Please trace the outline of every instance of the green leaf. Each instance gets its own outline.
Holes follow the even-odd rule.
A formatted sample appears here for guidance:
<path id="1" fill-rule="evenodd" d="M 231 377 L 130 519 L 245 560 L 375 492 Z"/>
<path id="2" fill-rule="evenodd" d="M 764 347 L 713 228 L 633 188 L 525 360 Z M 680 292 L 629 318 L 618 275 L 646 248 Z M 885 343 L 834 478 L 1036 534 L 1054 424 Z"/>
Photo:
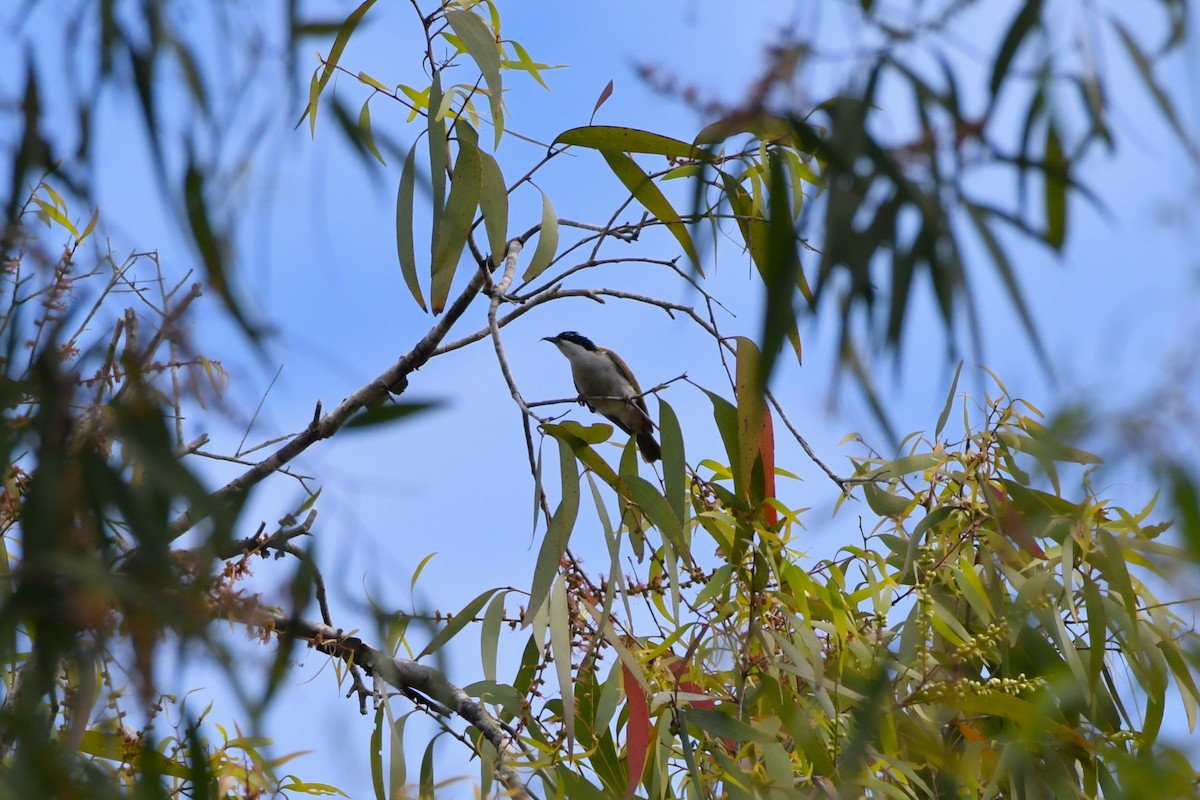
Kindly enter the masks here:
<path id="1" fill-rule="evenodd" d="M 541 429 L 559 441 L 569 445 L 580 462 L 621 496 L 628 497 L 628 490 L 617 473 L 590 445 L 607 441 L 613 432 L 613 426 L 602 423 L 589 426 L 584 426 L 569 421 L 561 424 L 544 424 Z"/>
<path id="2" fill-rule="evenodd" d="M 434 314 L 443 312 L 448 297 L 452 281 L 468 237 L 479 201 L 481 186 L 481 162 L 478 149 L 465 137 L 460 136 L 458 157 L 451 178 L 451 189 L 441 221 L 434 233 L 433 252 L 431 268 L 431 305 Z"/>
<path id="3" fill-rule="evenodd" d="M 685 142 L 647 131 L 617 126 L 590 125 L 567 130 L 558 136 L 551 145 L 574 145 L 602 151 L 614 151 L 626 153 L 640 153 L 665 156 L 671 158 L 703 159 L 706 153 L 701 149 Z M 607 98 L 603 93 L 596 108 Z M 606 91 L 611 92 L 611 81 Z"/>
<path id="4" fill-rule="evenodd" d="M 509 209 L 508 196 L 502 172 L 496 160 L 491 154 L 481 151 L 479 155 L 481 162 L 481 189 L 479 203 L 487 234 L 491 258 L 493 266 L 498 266 L 505 257 L 507 249 L 507 236 Z"/>
<path id="5" fill-rule="evenodd" d="M 541 86 L 549 91 L 549 87 L 539 73 L 541 69 L 560 69 L 563 65 L 552 66 L 547 64 L 534 62 L 524 47 L 518 42 L 514 40 L 507 40 L 517 55 L 518 63 L 514 65 L 510 62 L 507 68 L 527 71 Z"/>
<path id="6" fill-rule="evenodd" d="M 946 462 L 946 457 L 944 453 L 937 453 L 927 452 L 907 456 L 885 463 L 868 475 L 872 480 L 885 480 L 916 472 L 922 472 Z"/>
<path id="7" fill-rule="evenodd" d="M 347 429 L 355 429 L 372 427 L 393 422 L 410 416 L 419 413 L 440 407 L 440 403 L 427 401 L 418 401 L 414 402 L 399 402 L 367 408 L 352 416 L 343 426 Z"/>
<path id="8" fill-rule="evenodd" d="M 97 225 L 99 213 L 99 205 L 94 210 L 92 216 L 82 232 L 81 232 L 77 238 L 77 244 L 88 238 L 92 233 Z"/>
<path id="9" fill-rule="evenodd" d="M 483 606 L 501 589 L 488 589 L 481 593 L 467 604 L 458 614 L 453 616 L 442 629 L 437 632 L 414 660 L 419 660 L 426 655 L 436 652 L 449 641 L 478 615 Z"/>
<path id="10" fill-rule="evenodd" d="M 439 733 L 430 739 L 422 758 L 419 776 L 419 797 L 423 800 L 433 800 L 436 795 L 436 790 L 434 768 L 434 747 L 441 734 Z"/>
<path id="11" fill-rule="evenodd" d="M 375 157 L 380 163 L 386 166 L 386 162 L 380 152 L 375 142 L 371 129 L 371 124 L 369 108 L 370 99 L 364 102 L 361 109 L 358 122 L 358 127 L 362 143 Z"/>
<path id="12" fill-rule="evenodd" d="M 46 216 L 53 220 L 70 233 L 74 239 L 78 240 L 82 237 L 75 226 L 60 209 L 38 197 L 33 197 L 34 201 Z"/>
<path id="13" fill-rule="evenodd" d="M 911 498 L 902 497 L 887 492 L 874 483 L 868 482 L 863 485 L 864 495 L 868 505 L 872 511 L 881 516 L 888 517 L 899 515 L 906 511 L 912 502 Z"/>
<path id="14" fill-rule="evenodd" d="M 731 467 L 739 462 L 739 446 L 738 419 L 736 407 L 724 398 L 708 390 L 704 390 L 713 406 L 714 418 L 723 442 Z"/>
<path id="15" fill-rule="evenodd" d="M 797 137 L 791 120 L 764 112 L 748 113 L 738 111 L 705 127 L 696 137 L 695 142 L 702 145 L 715 145 L 735 135 L 746 133 L 763 142 L 777 142 L 784 145 L 793 146 L 797 145 Z"/>
<path id="16" fill-rule="evenodd" d="M 999 240 L 990 227 L 986 218 L 987 210 L 977 204 L 964 200 L 961 204 L 966 210 L 977 232 L 1002 279 L 1010 299 L 1017 311 L 1039 359 L 1045 368 L 1050 371 L 1049 357 L 1046 353 L 1031 314 L 1018 284 L 1015 272 Z"/>
<path id="17" fill-rule="evenodd" d="M 469 11 L 447 10 L 445 16 L 454 32 L 461 40 L 467 51 L 479 68 L 488 88 L 488 93 L 495 135 L 495 147 L 499 144 L 503 131 L 503 91 L 500 68 L 500 50 L 496 35 L 482 18 Z"/>
<path id="18" fill-rule="evenodd" d="M 370 774 L 376 800 L 385 800 L 388 796 L 384 783 L 383 770 L 383 751 L 382 740 L 384 717 L 384 704 L 381 704 L 376 710 L 374 727 L 370 736 L 369 757 Z"/>
<path id="19" fill-rule="evenodd" d="M 1122 24 L 1114 17 L 1110 17 L 1110 21 L 1134 64 L 1144 84 L 1158 106 L 1161 113 L 1177 136 L 1194 158 L 1200 157 L 1195 143 L 1180 120 L 1169 97 L 1154 78 L 1152 65 L 1137 43 Z"/>
<path id="20" fill-rule="evenodd" d="M 764 743 L 775 741 L 774 737 L 762 731 L 758 730 L 718 709 L 701 709 L 692 707 L 687 710 L 688 721 L 709 733 L 719 737 L 736 741 L 750 741 Z"/>
<path id="21" fill-rule="evenodd" d="M 435 70 L 429 91 L 427 117 L 427 129 L 430 170 L 432 229 L 435 233 L 440 228 L 441 218 L 445 204 L 445 193 L 448 150 L 443 106 L 443 95 L 440 72 Z"/>
<path id="22" fill-rule="evenodd" d="M 547 269 L 552 262 L 558 247 L 559 235 L 558 220 L 551 202 L 545 192 L 541 192 L 542 198 L 542 216 L 537 245 L 529 265 L 522 277 L 523 281 L 527 282 L 535 278 Z"/>
<path id="23" fill-rule="evenodd" d="M 699 257 L 686 226 L 659 188 L 631 157 L 621 152 L 602 149 L 601 153 L 613 172 L 639 202 L 655 217 L 665 225 L 679 243 L 697 270 L 703 275 Z"/>
<path id="24" fill-rule="evenodd" d="M 365 0 L 345 20 L 338 31 L 328 57 L 324 59 L 325 63 L 318 84 L 317 95 L 323 90 L 332 76 L 348 42 L 351 35 L 375 0 Z M 315 108 L 312 115 L 315 119 Z"/>
<path id="25" fill-rule="evenodd" d="M 761 453 L 761 434 L 763 426 L 764 400 L 764 387 L 762 379 L 760 354 L 756 345 L 749 338 L 737 337 L 735 386 L 737 403 L 738 459 L 730 466 L 734 467 L 735 490 L 739 497 L 757 503 L 760 498 L 751 498 L 749 493 L 752 473 Z"/>
<path id="26" fill-rule="evenodd" d="M 359 71 L 357 75 L 358 80 L 380 92 L 391 94 L 389 88 L 376 79 L 372 77 L 363 71 Z"/>
<path id="27" fill-rule="evenodd" d="M 566 550 L 577 516 L 580 497 L 579 476 L 573 451 L 569 444 L 560 441 L 559 446 L 562 499 L 551 518 L 546 535 L 538 555 L 527 609 L 523 623 L 528 625 L 540 609 L 558 572 L 561 559 Z"/>
<path id="28" fill-rule="evenodd" d="M 572 688 L 572 652 L 570 622 L 570 613 L 564 576 L 560 574 L 554 582 L 549 598 L 550 620 L 550 645 L 560 689 L 563 725 L 567 740 L 566 745 L 566 754 L 571 754 L 575 737 L 575 697 Z"/>
<path id="29" fill-rule="evenodd" d="M 389 729 L 389 790 L 386 797 L 393 798 L 399 796 L 405 786 L 407 777 L 407 767 L 404 748 L 404 729 L 410 714 L 406 714 L 396 720 L 393 715 L 390 703 L 385 699 L 381 704 L 385 711 Z"/>
<path id="30" fill-rule="evenodd" d="M 665 540 L 669 541 L 677 553 L 681 554 L 687 551 L 680 520 L 676 518 L 668 502 L 655 486 L 637 474 L 621 474 L 628 487 L 632 498 L 660 532 Z"/>
<path id="31" fill-rule="evenodd" d="M 660 417 L 660 437 L 662 441 L 662 454 L 663 476 L 666 497 L 677 519 L 684 520 L 687 485 L 686 465 L 683 438 L 678 418 L 670 405 L 660 397 L 659 401 Z"/>
<path id="32" fill-rule="evenodd" d="M 397 194 L 396 217 L 396 231 L 397 253 L 403 278 L 411 294 L 423 312 L 428 310 L 423 295 L 418 278 L 414 247 L 414 234 L 413 221 L 415 178 L 416 177 L 415 158 L 417 144 L 415 141 L 405 160 Z"/>
<path id="33" fill-rule="evenodd" d="M 1012 62 L 1021 44 L 1041 18 L 1042 0 L 1026 0 L 1025 4 L 1016 16 L 1005 37 L 994 61 L 989 86 L 993 104 L 1006 77 Z"/>
<path id="34" fill-rule="evenodd" d="M 198 167 L 190 154 L 184 177 L 184 195 L 188 220 L 194 241 L 200 252 L 209 284 L 221 299 L 227 310 L 245 332 L 256 338 L 257 334 L 238 303 L 226 274 L 226 258 L 220 241 L 209 217 L 205 186 L 206 171 Z"/>
<path id="35" fill-rule="evenodd" d="M 760 269 L 764 287 L 764 302 L 760 383 L 765 390 L 785 338 L 791 339 L 799 359 L 801 352 L 795 309 L 793 303 L 796 288 L 803 278 L 796 231 L 790 207 L 787 167 L 779 150 L 773 149 L 770 155 L 770 189 L 768 201 L 769 216 L 767 222 L 768 239 L 766 264 Z M 803 195 L 798 185 L 792 188 L 797 196 Z"/>
<path id="36" fill-rule="evenodd" d="M 492 682 L 496 681 L 496 670 L 498 643 L 503 614 L 505 609 L 506 590 L 497 593 L 485 612 L 481 629 L 481 662 L 484 679 Z"/>
<path id="37" fill-rule="evenodd" d="M 1044 178 L 1046 229 L 1045 237 L 1048 244 L 1057 249 L 1061 249 L 1065 240 L 1067 219 L 1067 202 L 1068 176 L 1070 165 L 1065 156 L 1056 125 L 1052 123 L 1048 126 L 1045 145 Z"/>
<path id="38" fill-rule="evenodd" d="M 939 415 L 935 429 L 935 440 L 939 438 L 944 428 L 952 409 L 963 364 L 961 360 L 956 369 L 952 384 L 942 411 Z"/>

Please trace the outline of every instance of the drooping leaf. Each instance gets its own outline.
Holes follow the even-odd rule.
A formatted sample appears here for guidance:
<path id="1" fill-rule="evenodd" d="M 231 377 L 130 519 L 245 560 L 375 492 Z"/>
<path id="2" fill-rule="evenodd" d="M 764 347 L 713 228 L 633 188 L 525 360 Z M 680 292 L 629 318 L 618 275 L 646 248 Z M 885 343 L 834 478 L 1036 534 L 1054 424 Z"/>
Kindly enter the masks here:
<path id="1" fill-rule="evenodd" d="M 324 66 L 318 82 L 318 93 L 324 89 L 334 73 L 347 44 L 351 36 L 366 13 L 374 4 L 375 0 L 364 0 L 344 21 L 338 31 L 328 57 L 324 61 Z M 312 110 L 312 114 L 315 119 L 315 110 Z"/>
<path id="2" fill-rule="evenodd" d="M 573 451 L 567 443 L 559 441 L 561 487 L 562 497 L 551 518 L 546 535 L 538 555 L 526 613 L 522 623 L 528 625 L 534 618 L 546 599 L 554 579 L 558 572 L 561 559 L 566 550 L 577 517 L 580 497 L 579 476 Z"/>
<path id="3" fill-rule="evenodd" d="M 761 359 L 757 346 L 748 338 L 738 336 L 737 341 L 735 385 L 737 401 L 737 426 L 738 458 L 734 465 L 735 492 L 744 500 L 755 503 L 762 499 L 750 497 L 751 475 L 759 458 L 764 402 L 764 387 L 762 382 Z"/>
<path id="4" fill-rule="evenodd" d="M 440 71 L 435 71 L 429 88 L 427 116 L 427 141 L 429 157 L 429 174 L 431 191 L 432 232 L 431 245 L 439 229 L 446 200 L 446 177 L 448 169 L 448 151 L 446 127 L 444 118 L 443 95 Z"/>
<path id="5" fill-rule="evenodd" d="M 989 504 L 996 519 L 999 530 L 1023 550 L 1040 559 L 1046 559 L 1046 554 L 1036 539 L 1027 520 L 1023 518 L 1009 498 L 990 484 L 984 484 Z"/>
<path id="6" fill-rule="evenodd" d="M 770 184 L 767 227 L 768 244 L 765 268 L 761 269 L 764 292 L 763 332 L 761 338 L 762 351 L 759 380 L 764 388 L 768 385 L 776 360 L 786 337 L 793 339 L 798 359 L 800 355 L 799 337 L 793 300 L 798 281 L 802 275 L 797 235 L 791 212 L 786 164 L 778 150 L 772 150 L 770 157 Z M 800 187 L 791 187 L 797 195 L 801 194 Z"/>
<path id="7" fill-rule="evenodd" d="M 650 731 L 649 706 L 643 689 L 634 672 L 627 665 L 623 665 L 623 686 L 626 696 L 626 705 L 628 712 L 628 722 L 626 728 L 626 752 L 628 768 L 628 780 L 625 792 L 625 800 L 631 800 L 635 795 L 644 771 L 650 742 Z"/>
<path id="8" fill-rule="evenodd" d="M 686 465 L 683 438 L 679 421 L 672 407 L 663 399 L 659 397 L 660 434 L 662 449 L 663 476 L 665 488 L 665 495 L 677 519 L 684 520 L 687 485 Z"/>
<path id="9" fill-rule="evenodd" d="M 1109 19 L 1136 68 L 1143 83 L 1158 107 L 1160 112 L 1193 158 L 1200 158 L 1200 150 L 1179 117 L 1174 104 L 1155 78 L 1151 62 L 1124 25 L 1113 15 Z"/>
<path id="10" fill-rule="evenodd" d="M 560 573 L 552 585 L 549 600 L 549 614 L 550 644 L 555 666 L 555 670 L 561 690 L 562 714 L 563 726 L 566 737 L 566 756 L 572 753 L 575 737 L 575 697 L 572 689 L 572 653 L 570 619 L 571 610 L 568 604 L 565 579 Z"/>
<path id="11" fill-rule="evenodd" d="M 522 276 L 522 280 L 527 282 L 537 277 L 552 263 L 558 247 L 559 234 L 558 227 L 558 220 L 551 202 L 545 192 L 541 192 L 542 198 L 542 214 L 541 225 L 538 235 L 538 242 L 528 267 Z"/>
<path id="12" fill-rule="evenodd" d="M 744 741 L 760 742 L 764 743 L 774 741 L 773 737 L 731 716 L 723 708 L 705 709 L 693 707 L 688 712 L 689 722 L 704 730 L 721 738 L 739 742 Z"/>
<path id="13" fill-rule="evenodd" d="M 1042 0 L 1025 0 L 1024 4 L 1015 17 L 1002 42 L 993 64 L 989 87 L 991 97 L 994 104 L 1014 58 L 1022 43 L 1040 20 L 1042 9 Z"/>
<path id="14" fill-rule="evenodd" d="M 360 138 L 363 144 L 370 152 L 382 165 L 386 166 L 386 162 L 379 150 L 375 142 L 371 127 L 370 111 L 369 107 L 370 103 L 369 97 L 364 103 L 361 109 L 358 122 L 358 127 Z"/>
<path id="15" fill-rule="evenodd" d="M 481 187 L 479 204 L 488 238 L 491 259 L 494 266 L 498 266 L 506 254 L 509 208 L 508 197 L 503 175 L 495 158 L 489 153 L 478 151 L 481 162 Z"/>
<path id="16" fill-rule="evenodd" d="M 503 90 L 501 72 L 500 49 L 496 35 L 482 18 L 469 11 L 451 9 L 446 11 L 447 20 L 480 70 L 488 89 L 488 95 L 495 136 L 494 146 L 498 146 L 504 130 L 503 109 Z"/>
<path id="17" fill-rule="evenodd" d="M 470 232 L 480 196 L 482 167 L 478 149 L 466 138 L 460 136 L 458 157 L 451 178 L 451 189 L 440 223 L 434 234 L 433 251 L 431 269 L 431 304 L 433 313 L 438 314 L 444 310 L 454 275 Z"/>
<path id="18" fill-rule="evenodd" d="M 1044 185 L 1046 227 L 1045 237 L 1048 244 L 1057 250 L 1062 248 L 1065 240 L 1067 220 L 1067 194 L 1068 184 L 1067 177 L 1070 167 L 1063 150 L 1057 127 L 1053 123 L 1048 126 L 1045 146 Z"/>
<path id="19" fill-rule="evenodd" d="M 655 486 L 643 478 L 635 474 L 627 474 L 623 472 L 622 476 L 633 499 L 659 531 L 664 539 L 671 543 L 677 553 L 686 552 L 686 545 L 680 520 L 676 518 L 668 502 Z"/>
<path id="20" fill-rule="evenodd" d="M 699 257 L 686 226 L 659 188 L 631 157 L 622 152 L 611 150 L 601 150 L 602 155 L 614 173 L 632 194 L 652 215 L 665 224 L 668 229 L 676 239 L 699 273 L 703 274 Z"/>
<path id="21" fill-rule="evenodd" d="M 397 193 L 396 218 L 396 231 L 397 253 L 403 278 L 408 289 L 422 311 L 428 311 L 423 295 L 418 277 L 414 245 L 414 202 L 416 171 L 415 162 L 417 144 L 415 141 L 405 160 Z"/>

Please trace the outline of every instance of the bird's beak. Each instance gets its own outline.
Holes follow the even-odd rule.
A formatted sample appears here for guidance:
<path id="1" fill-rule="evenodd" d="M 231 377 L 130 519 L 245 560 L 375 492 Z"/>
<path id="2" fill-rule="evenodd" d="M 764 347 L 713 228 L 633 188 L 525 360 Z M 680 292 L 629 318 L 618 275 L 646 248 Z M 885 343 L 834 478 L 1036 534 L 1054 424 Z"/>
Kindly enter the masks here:
<path id="1" fill-rule="evenodd" d="M 542 337 L 541 341 L 545 341 L 553 343 L 556 341 L 556 337 Z"/>

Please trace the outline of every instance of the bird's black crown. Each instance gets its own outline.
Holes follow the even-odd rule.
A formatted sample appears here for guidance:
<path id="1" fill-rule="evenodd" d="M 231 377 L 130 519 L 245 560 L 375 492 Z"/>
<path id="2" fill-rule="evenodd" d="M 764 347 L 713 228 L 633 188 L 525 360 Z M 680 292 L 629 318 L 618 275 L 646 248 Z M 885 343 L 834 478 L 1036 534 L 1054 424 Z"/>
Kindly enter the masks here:
<path id="1" fill-rule="evenodd" d="M 583 335 L 573 331 L 565 331 L 553 337 L 545 337 L 549 341 L 569 341 L 589 351 L 595 351 L 596 347 L 592 341 Z"/>

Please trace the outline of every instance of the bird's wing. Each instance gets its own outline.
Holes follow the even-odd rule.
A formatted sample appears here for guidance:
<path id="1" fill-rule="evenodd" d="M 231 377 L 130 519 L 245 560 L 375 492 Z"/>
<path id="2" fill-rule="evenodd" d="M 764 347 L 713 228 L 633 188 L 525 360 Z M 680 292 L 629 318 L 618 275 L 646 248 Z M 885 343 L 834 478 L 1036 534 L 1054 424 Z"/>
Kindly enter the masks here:
<path id="1" fill-rule="evenodd" d="M 648 421 L 650 419 L 645 399 L 641 396 L 642 391 L 632 371 L 624 361 L 615 353 L 611 351 L 605 351 L 607 356 L 612 360 L 618 369 L 627 379 L 637 396 L 631 399 Z"/>

